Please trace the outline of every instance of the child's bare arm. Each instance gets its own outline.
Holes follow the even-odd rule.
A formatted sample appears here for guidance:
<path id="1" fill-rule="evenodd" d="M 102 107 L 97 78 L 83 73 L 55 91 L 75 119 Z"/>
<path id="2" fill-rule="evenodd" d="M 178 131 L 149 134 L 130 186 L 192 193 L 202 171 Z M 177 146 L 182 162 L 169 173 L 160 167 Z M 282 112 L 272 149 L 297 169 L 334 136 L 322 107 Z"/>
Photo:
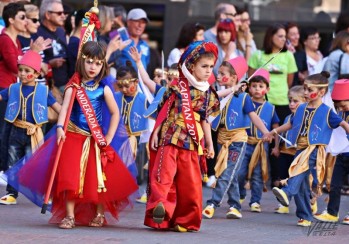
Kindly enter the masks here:
<path id="1" fill-rule="evenodd" d="M 0 94 L 0 101 L 2 101 L 2 96 Z"/>
<path id="2" fill-rule="evenodd" d="M 150 143 L 150 147 L 151 149 L 156 151 L 159 145 L 158 146 L 159 140 L 159 133 L 162 126 L 161 125 L 159 126 L 153 131 Z"/>
<path id="3" fill-rule="evenodd" d="M 141 52 L 138 52 L 137 48 L 135 47 L 130 47 L 129 53 L 132 58 L 136 63 L 138 68 L 138 70 L 142 79 L 145 84 L 149 89 L 152 94 L 154 94 L 156 90 L 156 83 L 152 80 L 150 78 L 148 74 L 141 61 Z"/>
<path id="4" fill-rule="evenodd" d="M 55 102 L 52 106 L 51 104 L 51 108 L 58 114 L 60 113 L 62 106 L 63 105 L 61 105 L 57 102 Z"/>
<path id="5" fill-rule="evenodd" d="M 67 88 L 64 95 L 63 103 L 60 110 L 57 122 L 57 144 L 59 144 L 62 139 L 63 143 L 65 140 L 65 134 L 63 128 L 60 126 L 63 126 L 66 119 L 68 109 L 72 95 L 72 88 Z"/>
<path id="6" fill-rule="evenodd" d="M 275 155 L 273 156 L 278 157 L 280 153 L 279 150 L 280 139 L 277 135 L 277 137 L 275 137 L 275 145 L 273 149 L 272 147 L 271 155 Z M 280 124 L 276 123 L 272 125 L 273 130 L 274 129 L 279 127 L 279 125 Z"/>
<path id="7" fill-rule="evenodd" d="M 343 120 L 339 125 L 345 130 L 348 135 L 349 133 L 349 124 L 345 121 Z"/>
<path id="8" fill-rule="evenodd" d="M 117 129 L 119 122 L 120 117 L 119 114 L 119 109 L 117 104 L 114 98 L 114 96 L 111 90 L 108 86 L 105 86 L 104 89 L 104 95 L 105 101 L 108 107 L 110 114 L 111 114 L 110 123 L 108 130 L 108 131 L 105 137 L 107 141 L 108 146 L 109 145 L 113 138 Z"/>
<path id="9" fill-rule="evenodd" d="M 269 132 L 268 130 L 258 115 L 257 115 L 254 111 L 249 113 L 249 116 L 252 122 L 263 134 L 267 134 Z"/>
<path id="10" fill-rule="evenodd" d="M 201 121 L 201 125 L 204 133 L 204 135 L 206 146 L 207 150 L 208 148 L 207 158 L 214 158 L 214 154 L 215 154 L 212 140 L 211 131 L 211 127 L 210 122 L 209 124 L 206 120 L 202 120 L 204 121 Z"/>

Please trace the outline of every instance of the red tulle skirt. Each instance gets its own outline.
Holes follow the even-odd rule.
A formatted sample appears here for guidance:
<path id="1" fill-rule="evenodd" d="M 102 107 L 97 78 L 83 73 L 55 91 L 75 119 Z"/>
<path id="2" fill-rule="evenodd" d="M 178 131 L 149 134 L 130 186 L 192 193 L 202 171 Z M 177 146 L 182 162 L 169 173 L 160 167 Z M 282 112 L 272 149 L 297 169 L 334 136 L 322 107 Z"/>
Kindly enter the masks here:
<path id="1" fill-rule="evenodd" d="M 96 216 L 96 204 L 103 204 L 106 213 L 109 212 L 106 216 L 106 221 L 110 222 L 112 218 L 108 220 L 108 216 L 112 216 L 114 219 L 118 219 L 118 213 L 123 209 L 130 204 L 128 197 L 138 189 L 136 182 L 116 153 L 112 162 L 109 161 L 103 170 L 107 179 L 104 182 L 106 188 L 106 192 L 98 192 L 98 188 L 96 161 L 95 141 L 91 138 L 90 148 L 84 181 L 82 194 L 79 193 L 80 183 L 80 161 L 82 154 L 82 150 L 86 137 L 76 133 L 68 132 L 62 149 L 52 192 L 53 199 L 52 208 L 52 217 L 49 223 L 59 223 L 66 215 L 66 200 L 73 200 L 75 203 L 75 218 L 76 224 L 82 225 L 86 225 Z"/>

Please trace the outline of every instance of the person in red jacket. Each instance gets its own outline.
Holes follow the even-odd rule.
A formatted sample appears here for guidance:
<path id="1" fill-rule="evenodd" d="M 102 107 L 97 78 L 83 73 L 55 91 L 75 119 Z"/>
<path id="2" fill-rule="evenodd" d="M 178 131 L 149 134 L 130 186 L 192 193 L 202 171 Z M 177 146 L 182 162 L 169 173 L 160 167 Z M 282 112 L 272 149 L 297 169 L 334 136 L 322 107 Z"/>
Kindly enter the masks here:
<path id="1" fill-rule="evenodd" d="M 7 88 L 12 84 L 16 82 L 18 70 L 17 65 L 18 58 L 22 55 L 21 45 L 17 37 L 20 32 L 25 32 L 27 23 L 25 10 L 23 4 L 15 3 L 10 3 L 4 7 L 3 13 L 3 17 L 5 24 L 6 29 L 3 29 L 0 35 L 0 90 Z M 1 147 L 0 154 L 0 171 L 5 170 L 7 166 L 7 143 L 8 133 L 10 125 L 4 122 L 4 117 L 7 103 L 3 101 L 0 104 L 0 143 Z"/>

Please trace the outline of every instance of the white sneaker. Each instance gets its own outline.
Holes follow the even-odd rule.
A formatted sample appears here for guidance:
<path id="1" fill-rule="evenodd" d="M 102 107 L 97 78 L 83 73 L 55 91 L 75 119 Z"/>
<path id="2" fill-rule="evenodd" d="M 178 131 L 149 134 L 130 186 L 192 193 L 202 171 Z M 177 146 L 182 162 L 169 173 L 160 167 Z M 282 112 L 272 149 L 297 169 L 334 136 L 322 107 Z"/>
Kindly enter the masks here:
<path id="1" fill-rule="evenodd" d="M 261 211 L 260 203 L 259 205 L 257 202 L 253 202 L 255 203 L 252 203 L 250 208 L 251 212 L 256 212 L 260 213 Z"/>

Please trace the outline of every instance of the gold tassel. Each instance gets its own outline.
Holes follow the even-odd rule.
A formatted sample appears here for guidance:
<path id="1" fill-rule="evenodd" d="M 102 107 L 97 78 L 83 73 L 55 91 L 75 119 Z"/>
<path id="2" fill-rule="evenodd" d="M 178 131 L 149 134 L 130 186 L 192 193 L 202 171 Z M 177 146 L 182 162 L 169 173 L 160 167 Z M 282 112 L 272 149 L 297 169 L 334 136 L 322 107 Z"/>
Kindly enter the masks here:
<path id="1" fill-rule="evenodd" d="M 263 192 L 267 192 L 268 190 L 265 183 L 264 182 L 263 188 Z"/>
<path id="2" fill-rule="evenodd" d="M 246 190 L 250 190 L 251 189 L 250 184 L 250 180 L 247 180 L 247 181 L 244 187 Z"/>
<path id="3" fill-rule="evenodd" d="M 103 171 L 102 176 L 104 181 L 108 180 L 106 178 L 106 177 L 105 173 Z"/>
<path id="4" fill-rule="evenodd" d="M 203 177 L 202 181 L 205 183 L 207 183 L 209 179 L 207 174 L 204 174 Z"/>

